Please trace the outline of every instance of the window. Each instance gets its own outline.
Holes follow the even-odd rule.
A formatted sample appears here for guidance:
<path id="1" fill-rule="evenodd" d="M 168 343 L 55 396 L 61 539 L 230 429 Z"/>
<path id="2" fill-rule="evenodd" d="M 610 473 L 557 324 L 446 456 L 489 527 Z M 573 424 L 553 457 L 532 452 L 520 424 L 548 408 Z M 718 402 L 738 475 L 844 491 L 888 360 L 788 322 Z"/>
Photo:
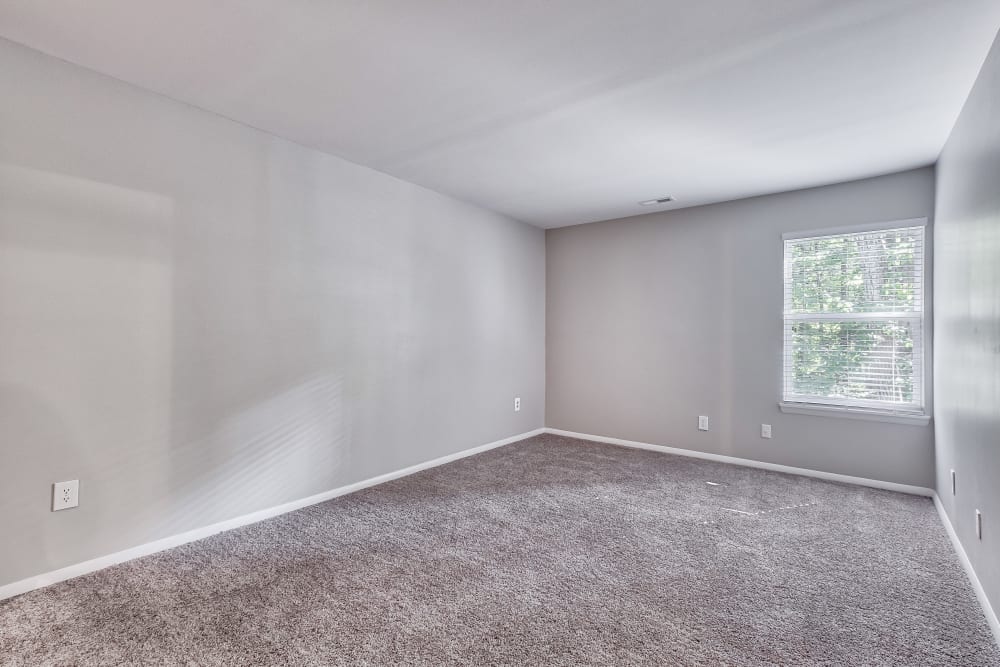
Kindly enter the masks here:
<path id="1" fill-rule="evenodd" d="M 923 415 L 924 247 L 923 220 L 889 224 L 858 231 L 813 232 L 808 235 L 786 235 L 784 241 L 784 340 L 783 409 L 807 412 L 809 407 L 864 413 L 910 416 Z"/>

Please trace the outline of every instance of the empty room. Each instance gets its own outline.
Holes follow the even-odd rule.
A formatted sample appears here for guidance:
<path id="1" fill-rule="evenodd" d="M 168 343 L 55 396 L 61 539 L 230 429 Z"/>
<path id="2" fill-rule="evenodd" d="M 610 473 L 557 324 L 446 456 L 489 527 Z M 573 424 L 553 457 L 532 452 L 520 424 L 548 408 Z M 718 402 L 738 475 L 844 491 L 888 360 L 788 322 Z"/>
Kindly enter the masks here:
<path id="1" fill-rule="evenodd" d="M 1000 666 L 1000 0 L 0 0 L 0 666 L 213 665 L 331 665 Z"/>

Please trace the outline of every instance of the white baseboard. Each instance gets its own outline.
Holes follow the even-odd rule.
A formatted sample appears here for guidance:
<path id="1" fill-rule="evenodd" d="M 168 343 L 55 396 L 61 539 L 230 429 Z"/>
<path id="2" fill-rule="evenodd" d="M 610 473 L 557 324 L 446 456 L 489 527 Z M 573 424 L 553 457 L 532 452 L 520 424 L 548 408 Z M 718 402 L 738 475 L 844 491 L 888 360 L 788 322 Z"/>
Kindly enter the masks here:
<path id="1" fill-rule="evenodd" d="M 990 603 L 985 591 L 957 534 L 937 493 L 933 497 L 934 503 L 943 524 L 968 578 L 985 615 L 997 645 L 1000 646 L 1000 622 Z"/>
<path id="2" fill-rule="evenodd" d="M 14 582 L 0 587 L 0 600 L 5 599 L 114 565 L 205 538 L 223 532 L 254 523 L 360 490 L 538 435 L 545 433 L 738 465 L 932 497 L 938 512 L 983 610 L 996 641 L 1000 646 L 1000 623 L 937 494 L 931 489 L 763 462 L 683 449 L 548 428 L 542 428 L 520 434 L 297 500 L 220 522 Z"/>
<path id="3" fill-rule="evenodd" d="M 544 429 L 540 428 L 435 459 L 297 500 L 216 523 L 45 573 L 0 586 L 0 600 L 8 598 L 117 564 L 202 539 L 206 537 L 287 513 L 337 497 L 399 478 L 509 444 L 543 433 Z"/>
<path id="4" fill-rule="evenodd" d="M 887 490 L 928 497 L 934 497 L 934 491 L 928 488 L 891 482 L 795 467 L 692 450 L 652 444 L 609 437 L 586 434 L 550 428 L 544 428 L 546 433 L 568 437 L 599 442 L 633 448 L 649 450 L 747 467 L 817 478 L 826 480 Z"/>

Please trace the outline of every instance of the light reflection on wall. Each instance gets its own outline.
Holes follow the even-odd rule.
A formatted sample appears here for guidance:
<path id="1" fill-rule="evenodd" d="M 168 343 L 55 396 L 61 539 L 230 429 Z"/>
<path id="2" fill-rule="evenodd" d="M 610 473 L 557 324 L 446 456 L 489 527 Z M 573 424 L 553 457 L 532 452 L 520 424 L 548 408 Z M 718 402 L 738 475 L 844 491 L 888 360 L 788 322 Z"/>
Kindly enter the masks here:
<path id="1" fill-rule="evenodd" d="M 0 485 L 0 503 L 18 538 L 47 544 L 46 553 L 57 551 L 67 542 L 92 533 L 97 517 L 121 504 L 121 490 L 108 476 L 138 449 L 148 455 L 165 448 L 170 416 L 172 288 L 171 251 L 172 200 L 159 195 L 60 174 L 6 164 L 0 166 L 0 441 L 11 444 L 0 452 L 0 468 L 19 470 Z M 47 482 L 80 478 L 82 503 L 73 518 L 48 513 Z M 164 481 L 153 476 L 144 481 L 153 495 Z"/>
<path id="2" fill-rule="evenodd" d="M 166 196 L 15 165 L 0 165 L 0 442 L 21 445 L 0 448 L 0 469 L 20 471 L 0 486 L 5 533 L 38 545 L 21 553 L 44 553 L 56 567 L 70 542 L 146 540 L 228 518 L 328 489 L 331 475 L 345 464 L 341 378 L 319 369 L 242 388 L 206 383 L 213 372 L 236 371 L 231 364 L 206 365 L 205 326 L 214 321 L 213 314 L 190 306 L 202 296 L 204 286 L 191 282 L 192 266 L 179 261 L 175 202 Z M 46 495 L 50 481 L 80 478 L 82 505 L 70 513 L 49 513 Z M 177 383 L 178 368 L 202 365 L 198 382 Z M 0 561 L 6 572 L 38 570 L 38 564 Z M 177 405 L 187 394 L 198 414 L 197 428 L 190 428 L 191 409 Z M 259 372 L 275 365 L 263 357 Z"/>
<path id="3" fill-rule="evenodd" d="M 292 500 L 325 490 L 328 471 L 341 469 L 347 464 L 342 407 L 342 384 L 339 378 L 323 374 L 287 388 L 226 417 L 207 436 L 177 446 L 171 458 L 171 496 L 162 500 L 171 506 L 172 513 L 165 515 L 162 508 L 151 508 L 155 516 L 171 516 L 167 529 L 174 532 L 271 506 L 280 501 Z M 207 465 L 221 454 L 226 464 Z"/>

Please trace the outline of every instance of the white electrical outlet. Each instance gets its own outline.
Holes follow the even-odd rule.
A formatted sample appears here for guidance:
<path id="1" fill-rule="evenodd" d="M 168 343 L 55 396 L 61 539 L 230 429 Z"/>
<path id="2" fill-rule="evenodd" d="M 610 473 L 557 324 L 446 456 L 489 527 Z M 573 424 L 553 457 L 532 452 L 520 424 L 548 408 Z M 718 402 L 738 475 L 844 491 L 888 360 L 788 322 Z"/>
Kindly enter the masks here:
<path id="1" fill-rule="evenodd" d="M 977 538 L 981 540 L 982 538 L 982 515 L 978 508 L 975 512 L 976 521 L 975 525 L 976 529 Z"/>
<path id="2" fill-rule="evenodd" d="M 761 438 L 769 439 L 772 438 L 771 424 L 761 424 Z"/>
<path id="3" fill-rule="evenodd" d="M 71 481 L 57 482 L 53 484 L 52 512 L 76 507 L 79 505 L 79 480 L 69 480 Z"/>
<path id="4" fill-rule="evenodd" d="M 514 400 L 514 410 L 515 412 L 519 412 L 521 408 L 521 401 L 520 397 L 515 397 Z"/>
<path id="5" fill-rule="evenodd" d="M 956 471 L 952 468 L 950 472 L 951 476 L 951 485 L 952 495 L 956 495 L 957 486 L 956 481 Z"/>
<path id="6" fill-rule="evenodd" d="M 709 416 L 698 416 L 698 429 L 704 431 L 709 431 Z"/>

